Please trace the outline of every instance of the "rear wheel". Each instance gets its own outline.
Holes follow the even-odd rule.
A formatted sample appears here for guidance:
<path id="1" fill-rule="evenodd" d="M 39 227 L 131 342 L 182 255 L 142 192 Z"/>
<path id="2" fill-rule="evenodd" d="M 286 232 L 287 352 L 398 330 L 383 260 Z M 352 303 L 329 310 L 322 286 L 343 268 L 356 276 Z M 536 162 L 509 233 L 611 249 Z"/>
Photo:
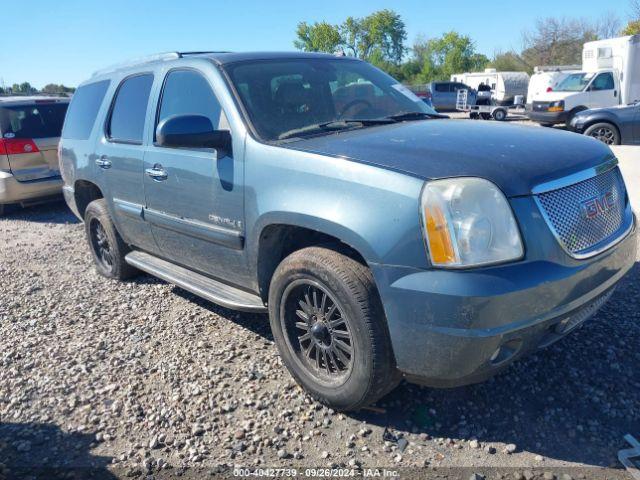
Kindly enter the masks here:
<path id="1" fill-rule="evenodd" d="M 137 270 L 128 264 L 124 258 L 130 250 L 118 233 L 111 219 L 104 199 L 93 200 L 87 207 L 84 218 L 85 230 L 92 255 L 98 273 L 108 278 L 123 280 L 136 274 Z"/>
<path id="2" fill-rule="evenodd" d="M 507 113 L 505 109 L 499 108 L 500 109 L 496 109 L 493 113 L 493 116 L 494 120 L 499 121 L 504 121 L 507 117 Z"/>
<path id="3" fill-rule="evenodd" d="M 370 270 L 348 256 L 325 247 L 309 247 L 293 253 L 278 266 L 271 283 L 269 294 L 269 310 L 271 326 L 282 360 L 294 378 L 317 400 L 338 410 L 354 410 L 374 402 L 397 385 L 399 381 L 382 307 Z"/>
<path id="4" fill-rule="evenodd" d="M 593 125 L 587 128 L 584 134 L 592 137 L 608 145 L 616 145 L 620 144 L 620 135 L 617 128 L 613 124 L 602 122 Z"/>

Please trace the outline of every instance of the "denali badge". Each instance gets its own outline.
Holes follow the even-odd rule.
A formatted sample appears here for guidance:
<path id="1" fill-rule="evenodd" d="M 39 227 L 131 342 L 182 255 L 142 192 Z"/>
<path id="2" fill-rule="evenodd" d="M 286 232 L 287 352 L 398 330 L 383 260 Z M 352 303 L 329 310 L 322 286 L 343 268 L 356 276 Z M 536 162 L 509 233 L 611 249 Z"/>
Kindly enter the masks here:
<path id="1" fill-rule="evenodd" d="M 592 219 L 609 210 L 614 207 L 615 203 L 614 199 L 614 195 L 612 191 L 608 191 L 608 192 L 581 202 L 581 206 L 584 214 L 587 219 Z"/>

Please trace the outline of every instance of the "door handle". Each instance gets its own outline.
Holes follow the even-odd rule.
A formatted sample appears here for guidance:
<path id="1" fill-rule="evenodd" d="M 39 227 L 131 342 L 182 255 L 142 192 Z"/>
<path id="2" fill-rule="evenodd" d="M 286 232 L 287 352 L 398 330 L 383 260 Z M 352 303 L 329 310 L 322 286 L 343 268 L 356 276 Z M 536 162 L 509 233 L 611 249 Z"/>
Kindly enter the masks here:
<path id="1" fill-rule="evenodd" d="M 156 181 L 163 181 L 168 178 L 168 174 L 166 170 L 160 164 L 156 164 L 151 168 L 145 170 L 146 175 L 147 175 Z"/>
<path id="2" fill-rule="evenodd" d="M 103 156 L 95 160 L 95 164 L 101 168 L 103 169 L 107 169 L 111 168 L 112 164 L 112 162 L 107 158 Z"/>

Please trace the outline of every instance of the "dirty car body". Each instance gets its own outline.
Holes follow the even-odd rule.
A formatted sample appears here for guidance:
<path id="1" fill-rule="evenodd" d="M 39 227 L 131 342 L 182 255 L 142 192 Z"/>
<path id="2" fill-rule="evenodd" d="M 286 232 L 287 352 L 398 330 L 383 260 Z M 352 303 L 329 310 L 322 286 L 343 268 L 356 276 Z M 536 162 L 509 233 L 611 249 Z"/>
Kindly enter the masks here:
<path id="1" fill-rule="evenodd" d="M 272 276 L 283 256 L 298 248 L 335 241 L 366 267 L 373 276 L 393 354 L 394 367 L 410 380 L 434 386 L 453 386 L 476 382 L 499 371 L 521 355 L 556 341 L 587 319 L 604 303 L 636 258 L 636 227 L 624 184 L 611 150 L 597 141 L 570 133 L 470 121 L 451 121 L 435 118 L 434 112 L 387 76 L 358 60 L 315 54 L 213 53 L 162 59 L 97 75 L 82 86 L 103 85 L 95 122 L 87 138 L 62 140 L 62 165 L 67 203 L 81 219 L 90 200 L 104 197 L 119 233 L 129 247 L 233 287 L 260 300 L 250 306 L 235 304 L 236 309 L 255 310 L 265 309 Z M 211 85 L 221 109 L 219 128 L 229 132 L 231 144 L 226 151 L 198 149 L 174 152 L 158 144 L 160 105 L 172 70 L 196 71 Z M 113 108 L 112 97 L 125 79 L 150 74 L 149 100 L 144 107 L 144 132 L 139 143 L 115 143 L 104 129 Z M 338 117 L 312 95 L 318 88 L 344 110 Z M 268 116 L 270 101 L 289 113 L 280 122 Z M 477 210 L 473 198 L 483 205 L 499 205 L 499 215 Z M 383 102 L 392 100 L 402 106 L 391 119 Z M 329 75 L 326 85 L 314 85 L 319 71 Z M 331 76 L 344 67 L 354 80 Z M 360 71 L 372 81 L 357 80 Z"/>

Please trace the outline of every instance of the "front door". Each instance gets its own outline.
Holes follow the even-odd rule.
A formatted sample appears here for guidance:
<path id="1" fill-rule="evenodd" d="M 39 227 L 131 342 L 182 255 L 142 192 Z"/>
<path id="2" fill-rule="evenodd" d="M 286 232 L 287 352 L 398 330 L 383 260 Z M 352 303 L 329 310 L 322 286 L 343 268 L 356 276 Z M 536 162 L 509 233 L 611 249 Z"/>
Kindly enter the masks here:
<path id="1" fill-rule="evenodd" d="M 589 87 L 589 105 L 591 108 L 606 107 L 615 105 L 619 103 L 620 92 L 619 92 L 612 72 L 601 72 L 594 78 Z"/>
<path id="2" fill-rule="evenodd" d="M 109 200 L 114 219 L 119 232 L 126 242 L 151 252 L 158 251 L 149 227 L 143 217 L 144 196 L 143 185 L 143 161 L 145 150 L 143 143 L 143 135 L 149 100 L 154 77 L 151 73 L 134 74 L 124 79 L 117 88 L 108 116 L 104 135 L 100 136 L 96 148 L 95 164 L 94 168 L 100 185 L 105 191 L 105 198 Z"/>
<path id="3" fill-rule="evenodd" d="M 144 184 L 147 207 L 144 215 L 150 225 L 162 255 L 172 261 L 209 275 L 225 279 L 234 284 L 243 276 L 243 195 L 242 168 L 231 152 L 218 152 L 212 149 L 167 148 L 156 145 L 150 145 L 145 155 L 145 169 Z M 225 115 L 207 78 L 199 71 L 192 69 L 174 69 L 167 73 L 158 104 L 156 126 L 165 119 L 173 115 L 196 114 L 207 116 L 216 129 L 229 129 Z"/>

